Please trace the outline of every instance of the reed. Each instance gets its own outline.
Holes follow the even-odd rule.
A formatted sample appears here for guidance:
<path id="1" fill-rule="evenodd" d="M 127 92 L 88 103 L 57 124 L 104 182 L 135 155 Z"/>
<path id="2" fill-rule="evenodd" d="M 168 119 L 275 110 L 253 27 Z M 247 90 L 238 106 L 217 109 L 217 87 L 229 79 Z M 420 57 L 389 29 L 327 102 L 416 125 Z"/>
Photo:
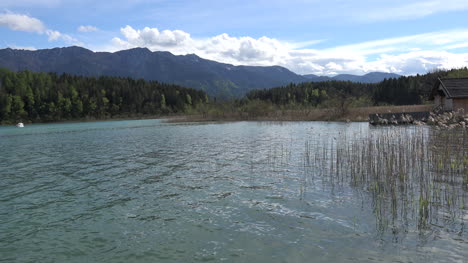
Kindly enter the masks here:
<path id="1" fill-rule="evenodd" d="M 305 142 L 304 167 L 305 171 L 311 176 L 319 176 L 329 184 L 338 185 L 349 185 L 356 189 L 368 193 L 376 219 L 376 227 L 380 232 L 403 233 L 416 229 L 423 232 L 432 229 L 436 226 L 444 225 L 449 229 L 463 229 L 467 212 L 466 205 L 468 186 L 468 138 L 467 131 L 463 129 L 445 130 L 440 130 L 417 126 L 395 127 L 378 128 L 369 132 L 342 136 L 340 138 Z"/>
<path id="2" fill-rule="evenodd" d="M 255 111 L 243 111 L 238 108 L 215 108 L 208 112 L 203 114 L 198 114 L 170 117 L 167 122 L 189 122 L 226 121 L 357 121 L 366 122 L 369 120 L 368 115 L 373 114 L 407 112 L 413 112 L 430 111 L 433 105 L 417 105 L 395 106 L 358 107 L 352 107 L 342 114 L 336 115 L 337 110 L 334 108 L 301 107 L 298 106 L 286 109 L 282 109 L 270 105 Z"/>

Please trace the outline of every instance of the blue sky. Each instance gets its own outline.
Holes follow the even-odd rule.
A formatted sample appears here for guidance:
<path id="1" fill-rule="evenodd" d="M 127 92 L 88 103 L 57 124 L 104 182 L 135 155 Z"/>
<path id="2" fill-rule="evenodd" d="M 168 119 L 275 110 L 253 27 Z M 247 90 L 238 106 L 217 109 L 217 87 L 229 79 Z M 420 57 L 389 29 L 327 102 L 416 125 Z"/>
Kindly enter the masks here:
<path id="1" fill-rule="evenodd" d="M 251 0 L 247 1 L 219 0 L 128 0 L 102 1 L 88 0 L 1 0 L 0 5 L 0 48 L 37 49 L 78 45 L 96 51 L 114 51 L 136 47 L 146 47 L 154 51 L 168 51 L 180 55 L 193 53 L 205 58 L 238 65 L 280 65 L 300 74 L 332 75 L 342 73 L 363 74 L 373 71 L 392 72 L 407 75 L 421 73 L 440 68 L 454 68 L 468 66 L 468 0 L 427 1 L 413 0 L 382 1 L 378 0 L 358 0 L 354 1 L 338 0 L 319 1 L 315 0 Z"/>

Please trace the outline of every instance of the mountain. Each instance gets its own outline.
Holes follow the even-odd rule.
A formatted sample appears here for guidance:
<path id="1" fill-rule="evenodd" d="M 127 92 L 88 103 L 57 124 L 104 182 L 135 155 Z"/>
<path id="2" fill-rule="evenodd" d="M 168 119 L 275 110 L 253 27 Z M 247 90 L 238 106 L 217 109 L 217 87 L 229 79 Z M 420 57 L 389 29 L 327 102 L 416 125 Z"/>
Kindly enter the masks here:
<path id="1" fill-rule="evenodd" d="M 330 77 L 326 76 L 320 76 L 312 74 L 306 74 L 308 75 L 304 75 L 302 76 L 306 78 L 307 79 L 309 80 L 307 81 L 318 82 L 329 81 L 334 80 Z"/>
<path id="2" fill-rule="evenodd" d="M 347 81 L 365 83 L 377 83 L 382 81 L 385 79 L 395 78 L 399 78 L 401 76 L 400 75 L 392 73 L 376 72 L 372 72 L 361 76 L 349 74 L 340 74 L 333 77 L 322 76 L 312 75 L 314 74 L 303 75 L 303 77 L 307 78 L 309 81 L 318 82 L 335 80 L 338 81 Z"/>
<path id="3" fill-rule="evenodd" d="M 28 70 L 36 72 L 52 72 L 86 76 L 112 76 L 138 78 L 182 85 L 186 87 L 204 90 L 208 94 L 219 98 L 238 97 L 245 95 L 249 90 L 271 88 L 286 85 L 290 83 L 297 83 L 311 81 L 316 82 L 332 80 L 337 80 L 368 83 L 376 83 L 388 78 L 399 78 L 397 74 L 374 72 L 361 76 L 343 74 L 332 77 L 309 75 L 298 75 L 283 67 L 277 66 L 262 67 L 256 66 L 235 66 L 201 58 L 193 54 L 185 55 L 174 55 L 169 52 L 157 51 L 153 52 L 146 48 L 137 48 L 110 53 L 106 52 L 94 52 L 84 48 L 73 46 L 62 48 L 45 49 L 33 51 L 9 49 L 0 49 L 0 67 L 6 67 L 13 71 Z"/>
<path id="4" fill-rule="evenodd" d="M 268 88 L 307 81 L 305 77 L 296 74 L 280 66 L 261 67 L 251 66 L 236 66 L 203 59 L 193 54 L 176 56 L 168 52 L 152 52 L 146 48 L 137 48 L 110 53 L 106 52 L 94 52 L 78 46 L 61 48 L 45 49 L 35 51 L 7 49 L 0 49 L 0 67 L 6 67 L 13 71 L 28 70 L 36 72 L 47 72 L 66 73 L 85 76 L 103 76 L 103 75 L 124 77 L 139 78 L 177 84 L 187 87 L 204 90 L 210 95 L 218 97 L 240 97 L 250 90 Z"/>

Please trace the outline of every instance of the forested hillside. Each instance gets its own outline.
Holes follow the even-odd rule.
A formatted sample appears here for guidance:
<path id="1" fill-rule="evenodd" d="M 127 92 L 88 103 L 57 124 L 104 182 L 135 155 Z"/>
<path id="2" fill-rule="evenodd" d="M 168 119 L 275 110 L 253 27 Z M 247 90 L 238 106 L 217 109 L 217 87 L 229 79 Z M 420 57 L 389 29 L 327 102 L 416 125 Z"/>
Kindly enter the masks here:
<path id="1" fill-rule="evenodd" d="M 277 105 L 289 105 L 294 104 L 326 107 L 346 103 L 350 105 L 362 106 L 383 105 L 411 105 L 423 103 L 431 99 L 431 91 L 437 78 L 468 77 L 468 68 L 436 71 L 422 75 L 410 76 L 402 76 L 398 78 L 390 78 L 378 83 L 358 83 L 347 81 L 337 81 L 309 82 L 297 84 L 291 84 L 281 87 L 270 89 L 258 90 L 254 90 L 248 93 L 246 97 L 250 100 L 258 100 L 270 102 Z"/>
<path id="2" fill-rule="evenodd" d="M 226 99 L 231 98 L 240 98 L 253 89 L 261 89 L 284 85 L 292 82 L 296 83 L 307 81 L 307 79 L 290 71 L 284 67 L 274 66 L 265 67 L 255 66 L 235 66 L 201 58 L 193 54 L 185 55 L 174 55 L 169 52 L 157 51 L 153 52 L 146 48 L 137 48 L 115 52 L 94 52 L 84 48 L 74 46 L 70 47 L 37 50 L 33 51 L 9 49 L 0 49 L 0 66 L 15 71 L 29 70 L 35 72 L 53 72 L 59 74 L 65 73 L 74 75 L 98 77 L 102 76 L 127 77 L 180 85 L 185 87 L 199 89 L 205 91 L 209 96 Z"/>
<path id="3" fill-rule="evenodd" d="M 136 80 L 130 78 L 110 77 L 83 77 L 66 74 L 59 75 L 52 73 L 34 73 L 29 71 L 13 72 L 6 69 L 0 69 L 0 123 L 14 123 L 20 121 L 29 121 L 38 122 L 83 119 L 95 119 L 136 116 L 141 115 L 156 115 L 174 113 L 185 113 L 201 104 L 208 102 L 208 97 L 205 92 L 173 85 L 159 83 L 154 81 Z"/>

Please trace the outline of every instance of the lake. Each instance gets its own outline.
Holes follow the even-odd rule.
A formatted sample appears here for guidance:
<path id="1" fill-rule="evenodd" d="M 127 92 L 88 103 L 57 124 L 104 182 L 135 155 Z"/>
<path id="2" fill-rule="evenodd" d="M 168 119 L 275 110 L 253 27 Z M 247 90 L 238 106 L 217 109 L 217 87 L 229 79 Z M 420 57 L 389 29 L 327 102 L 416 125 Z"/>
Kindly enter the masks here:
<path id="1" fill-rule="evenodd" d="M 28 125 L 24 128 L 0 127 L 0 262 L 302 262 L 467 262 L 468 258 L 468 157 L 468 136 L 462 130 L 445 137 L 446 132 L 427 127 L 406 126 L 396 127 L 371 127 L 366 123 L 295 122 L 277 123 L 248 122 L 226 123 L 166 123 L 161 120 L 133 120 L 78 123 Z"/>

